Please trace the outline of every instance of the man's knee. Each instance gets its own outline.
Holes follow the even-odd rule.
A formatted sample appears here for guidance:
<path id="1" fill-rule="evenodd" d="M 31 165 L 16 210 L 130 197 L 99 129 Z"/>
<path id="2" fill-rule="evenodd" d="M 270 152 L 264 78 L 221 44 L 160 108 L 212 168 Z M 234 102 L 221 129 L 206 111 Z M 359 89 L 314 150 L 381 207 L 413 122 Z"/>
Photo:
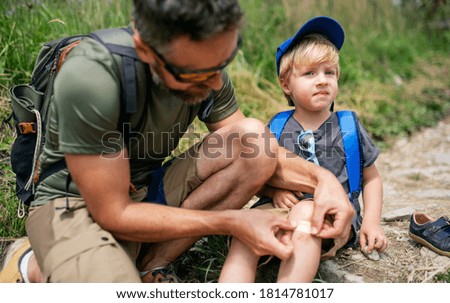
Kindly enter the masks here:
<path id="1" fill-rule="evenodd" d="M 241 144 L 243 148 L 243 152 L 242 156 L 245 157 L 252 158 L 260 156 L 274 160 L 276 160 L 277 154 L 277 150 L 278 144 L 275 138 L 270 133 L 267 127 L 261 121 L 252 118 L 248 118 L 241 121 L 237 126 L 241 134 Z"/>
<path id="2" fill-rule="evenodd" d="M 275 138 L 270 133 L 265 125 L 257 119 L 247 118 L 235 124 L 231 136 L 234 134 L 239 134 L 239 136 L 234 136 L 240 139 L 228 145 L 234 148 L 237 146 L 238 150 L 235 154 L 236 160 L 241 160 L 244 165 L 250 169 L 257 169 L 260 171 L 271 172 L 270 175 L 275 169 L 277 161 L 277 149 L 278 145 Z"/>

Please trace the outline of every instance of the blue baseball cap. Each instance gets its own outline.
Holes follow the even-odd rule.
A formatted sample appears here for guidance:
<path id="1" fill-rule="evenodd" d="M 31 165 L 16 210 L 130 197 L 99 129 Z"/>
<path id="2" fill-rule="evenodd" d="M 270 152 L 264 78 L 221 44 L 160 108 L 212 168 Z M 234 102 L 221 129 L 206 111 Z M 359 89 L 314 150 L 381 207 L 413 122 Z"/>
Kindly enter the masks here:
<path id="1" fill-rule="evenodd" d="M 299 29 L 295 35 L 285 41 L 277 48 L 276 59 L 276 65 L 277 75 L 279 75 L 280 63 L 282 56 L 286 54 L 289 50 L 300 42 L 307 35 L 315 33 L 320 34 L 326 37 L 329 41 L 335 45 L 338 50 L 342 47 L 344 40 L 344 31 L 340 24 L 335 20 L 329 17 L 323 16 L 318 16 L 308 21 Z"/>

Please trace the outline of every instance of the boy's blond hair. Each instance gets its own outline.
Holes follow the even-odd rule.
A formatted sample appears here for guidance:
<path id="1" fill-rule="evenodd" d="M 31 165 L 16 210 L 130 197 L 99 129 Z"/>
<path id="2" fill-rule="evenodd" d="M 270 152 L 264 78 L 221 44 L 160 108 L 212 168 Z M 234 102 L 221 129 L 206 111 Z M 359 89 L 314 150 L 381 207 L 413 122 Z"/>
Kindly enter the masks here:
<path id="1" fill-rule="evenodd" d="M 337 76 L 339 79 L 339 55 L 337 47 L 321 34 L 312 34 L 304 37 L 300 42 L 281 58 L 280 63 L 280 67 L 279 80 L 281 84 L 288 80 L 294 68 L 301 66 L 305 66 L 327 62 L 337 65 Z M 289 105 L 294 105 L 290 96 L 285 94 L 288 101 Z"/>

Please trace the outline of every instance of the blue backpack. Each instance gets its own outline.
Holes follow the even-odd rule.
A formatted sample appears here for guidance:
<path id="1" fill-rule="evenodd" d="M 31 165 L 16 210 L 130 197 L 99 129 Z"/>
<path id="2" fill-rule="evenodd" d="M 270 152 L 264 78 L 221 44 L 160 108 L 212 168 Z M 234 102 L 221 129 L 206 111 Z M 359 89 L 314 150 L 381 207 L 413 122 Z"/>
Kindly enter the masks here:
<path id="1" fill-rule="evenodd" d="M 356 202 L 362 190 L 362 176 L 363 164 L 361 154 L 361 147 L 359 135 L 359 125 L 355 112 L 345 110 L 336 112 L 341 130 L 341 132 L 346 134 L 343 138 L 343 145 L 346 158 L 346 164 L 349 186 L 349 197 L 351 201 Z M 294 110 L 290 110 L 288 111 L 280 112 L 271 119 L 269 125 L 270 130 L 279 142 L 280 137 L 288 120 L 294 112 Z"/>

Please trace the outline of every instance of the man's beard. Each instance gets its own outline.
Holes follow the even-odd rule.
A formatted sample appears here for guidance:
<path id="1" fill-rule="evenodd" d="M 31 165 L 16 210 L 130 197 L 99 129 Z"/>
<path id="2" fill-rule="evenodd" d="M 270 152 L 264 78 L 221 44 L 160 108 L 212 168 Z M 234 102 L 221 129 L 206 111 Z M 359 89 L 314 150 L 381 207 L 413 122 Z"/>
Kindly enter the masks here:
<path id="1" fill-rule="evenodd" d="M 187 91 L 170 89 L 166 87 L 161 79 L 155 72 L 151 73 L 153 82 L 155 84 L 162 90 L 169 92 L 175 96 L 179 98 L 184 102 L 190 105 L 195 105 L 200 103 L 204 100 L 210 95 L 212 91 L 211 89 L 207 89 L 203 90 L 199 93 L 195 93 Z"/>
<path id="2" fill-rule="evenodd" d="M 181 99 L 186 103 L 190 105 L 195 105 L 200 103 L 206 99 L 211 93 L 211 90 L 205 90 L 204 92 L 195 94 L 184 91 L 178 90 L 170 90 L 170 92 Z"/>

